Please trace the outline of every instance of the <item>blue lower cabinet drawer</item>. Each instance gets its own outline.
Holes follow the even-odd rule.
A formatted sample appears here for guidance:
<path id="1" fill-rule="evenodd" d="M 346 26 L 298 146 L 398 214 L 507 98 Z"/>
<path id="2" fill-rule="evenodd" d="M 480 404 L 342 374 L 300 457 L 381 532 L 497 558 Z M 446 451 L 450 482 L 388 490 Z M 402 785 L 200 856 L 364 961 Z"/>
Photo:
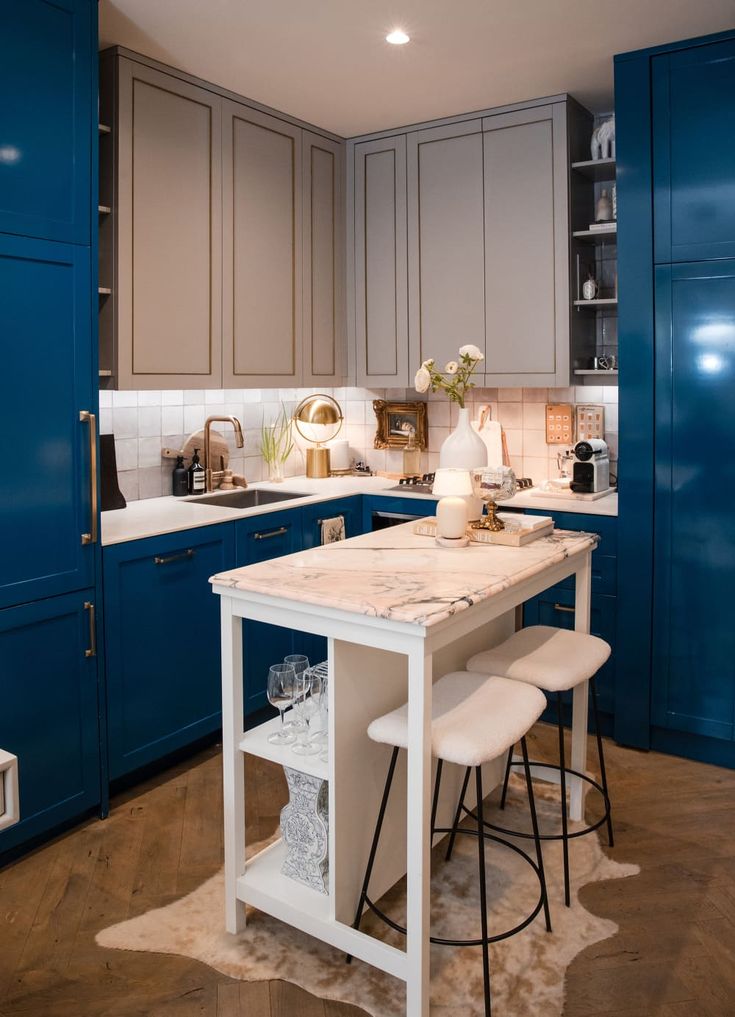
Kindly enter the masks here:
<path id="1" fill-rule="evenodd" d="M 615 667 L 616 597 L 596 594 L 592 596 L 590 625 L 591 633 L 603 639 L 613 647 L 613 653 L 598 674 L 596 681 L 600 710 L 610 714 L 614 713 L 615 697 Z M 569 629 L 574 629 L 574 593 L 557 586 L 537 596 L 524 605 L 524 626 L 543 625 Z"/>
<path id="2" fill-rule="evenodd" d="M 91 629 L 95 591 L 91 589 L 0 611 L 0 747 L 18 756 L 20 822 L 0 832 L 0 855 L 86 812 L 100 802 L 100 745 L 98 707 L 97 658 L 92 654 Z"/>
<path id="3" fill-rule="evenodd" d="M 244 710 L 245 717 L 267 706 L 267 678 L 270 665 L 281 662 L 285 656 L 294 652 L 308 653 L 307 637 L 280 626 L 245 620 L 243 626 Z M 253 564 L 296 552 L 302 549 L 302 509 L 291 509 L 249 518 L 236 523 L 236 567 Z"/>
<path id="4" fill-rule="evenodd" d="M 212 594 L 209 578 L 214 574 L 235 567 L 233 524 L 224 524 L 105 547 L 103 554 L 109 758 L 110 778 L 119 778 L 213 732 L 221 726 L 220 623 L 220 598 Z"/>

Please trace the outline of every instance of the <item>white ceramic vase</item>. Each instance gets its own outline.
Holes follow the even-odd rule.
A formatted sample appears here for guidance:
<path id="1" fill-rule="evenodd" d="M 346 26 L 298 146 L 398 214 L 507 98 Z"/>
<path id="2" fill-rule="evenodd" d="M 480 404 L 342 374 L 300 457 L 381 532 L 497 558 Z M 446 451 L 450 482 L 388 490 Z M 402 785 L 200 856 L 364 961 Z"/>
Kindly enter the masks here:
<path id="1" fill-rule="evenodd" d="M 472 427 L 468 408 L 459 408 L 457 426 L 443 443 L 440 450 L 439 468 L 473 469 L 487 465 L 487 449 L 485 443 Z"/>

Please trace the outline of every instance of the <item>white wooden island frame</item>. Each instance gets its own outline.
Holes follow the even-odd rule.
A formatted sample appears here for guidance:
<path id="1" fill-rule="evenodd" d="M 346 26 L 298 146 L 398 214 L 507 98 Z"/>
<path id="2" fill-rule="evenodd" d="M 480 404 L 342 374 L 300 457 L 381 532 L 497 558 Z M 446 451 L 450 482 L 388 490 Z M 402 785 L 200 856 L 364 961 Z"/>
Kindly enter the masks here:
<path id="1" fill-rule="evenodd" d="M 244 930 L 246 904 L 256 908 L 406 982 L 406 1017 L 428 1017 L 430 973 L 429 951 L 430 825 L 432 765 L 430 731 L 432 681 L 452 670 L 461 670 L 472 651 L 497 643 L 514 629 L 515 608 L 570 576 L 575 576 L 575 630 L 587 633 L 590 625 L 591 554 L 597 540 L 593 534 L 568 533 L 563 559 L 553 552 L 532 571 L 523 567 L 526 548 L 502 548 L 506 558 L 512 550 L 519 563 L 518 574 L 507 577 L 506 588 L 460 607 L 434 624 L 408 622 L 305 601 L 288 588 L 280 592 L 269 582 L 250 582 L 257 590 L 234 585 L 238 578 L 259 569 L 332 549 L 321 548 L 213 577 L 213 589 L 221 598 L 225 885 L 225 926 L 231 934 Z M 329 764 L 268 744 L 267 735 L 279 719 L 243 733 L 243 618 L 328 637 L 329 651 Z M 329 895 L 323 895 L 280 874 L 285 848 L 279 840 L 245 862 L 245 752 L 280 763 L 329 780 Z M 396 792 L 385 823 L 394 827 L 384 838 L 371 889 L 374 900 L 405 873 L 407 881 L 407 935 L 404 951 L 351 928 L 360 884 L 386 771 L 389 749 L 371 743 L 364 732 L 370 720 L 406 700 L 406 682 L 409 707 L 409 744 L 405 795 Z M 586 683 L 574 689 L 571 767 L 586 773 L 588 695 Z M 571 818 L 581 819 L 584 805 L 584 783 L 573 777 L 569 778 Z M 445 776 L 446 798 L 438 819 L 448 818 L 457 801 L 458 773 L 454 782 Z M 346 544 L 377 544 L 378 534 L 367 534 Z M 488 790 L 502 779 L 503 759 L 493 770 Z M 379 548 L 385 549 L 386 531 L 380 531 Z M 502 550 L 488 546 L 484 555 Z M 538 776 L 554 779 L 546 769 Z"/>

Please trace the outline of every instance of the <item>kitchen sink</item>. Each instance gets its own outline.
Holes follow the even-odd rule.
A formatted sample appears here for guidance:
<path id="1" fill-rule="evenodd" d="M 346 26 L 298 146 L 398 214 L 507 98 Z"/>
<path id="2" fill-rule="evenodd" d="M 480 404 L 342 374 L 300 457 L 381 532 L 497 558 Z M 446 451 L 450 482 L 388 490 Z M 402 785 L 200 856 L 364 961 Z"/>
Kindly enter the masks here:
<path id="1" fill-rule="evenodd" d="M 290 492 L 255 489 L 248 489 L 231 492 L 220 492 L 187 499 L 190 504 L 213 505 L 243 509 L 272 504 L 304 497 L 304 493 L 294 493 Z"/>

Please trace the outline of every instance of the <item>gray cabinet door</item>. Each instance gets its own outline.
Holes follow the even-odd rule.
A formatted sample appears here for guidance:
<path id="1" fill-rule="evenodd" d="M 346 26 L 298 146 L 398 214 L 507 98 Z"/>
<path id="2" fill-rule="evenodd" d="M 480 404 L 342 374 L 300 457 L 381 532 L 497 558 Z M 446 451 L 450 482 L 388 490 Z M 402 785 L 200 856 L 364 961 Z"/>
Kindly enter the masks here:
<path id="1" fill-rule="evenodd" d="M 300 377 L 302 352 L 302 283 L 301 128 L 233 101 L 223 101 L 223 387 L 295 385 Z"/>
<path id="2" fill-rule="evenodd" d="M 568 177 L 565 103 L 559 103 L 488 117 L 483 119 L 486 322 L 486 384 L 492 386 L 524 386 L 569 385 L 569 264 Z"/>
<path id="3" fill-rule="evenodd" d="M 303 247 L 303 361 L 302 384 L 331 386 L 343 383 L 346 366 L 346 333 L 344 278 L 344 144 L 303 131 L 303 181 L 302 185 L 304 224 Z"/>
<path id="4" fill-rule="evenodd" d="M 357 384 L 361 386 L 402 387 L 409 384 L 410 370 L 408 351 L 406 190 L 406 136 L 397 136 L 354 145 L 354 316 Z"/>
<path id="5" fill-rule="evenodd" d="M 408 137 L 409 312 L 411 365 L 416 369 L 423 360 L 433 357 L 441 369 L 448 360 L 456 360 L 458 347 L 470 342 L 485 350 L 485 298 L 483 208 L 483 144 L 480 120 L 475 120 L 415 132 Z"/>
<path id="6" fill-rule="evenodd" d="M 119 60 L 119 110 L 117 222 L 118 238 L 117 277 L 118 336 L 118 388 L 196 388 L 221 387 L 221 100 L 215 94 L 128 59 Z"/>

